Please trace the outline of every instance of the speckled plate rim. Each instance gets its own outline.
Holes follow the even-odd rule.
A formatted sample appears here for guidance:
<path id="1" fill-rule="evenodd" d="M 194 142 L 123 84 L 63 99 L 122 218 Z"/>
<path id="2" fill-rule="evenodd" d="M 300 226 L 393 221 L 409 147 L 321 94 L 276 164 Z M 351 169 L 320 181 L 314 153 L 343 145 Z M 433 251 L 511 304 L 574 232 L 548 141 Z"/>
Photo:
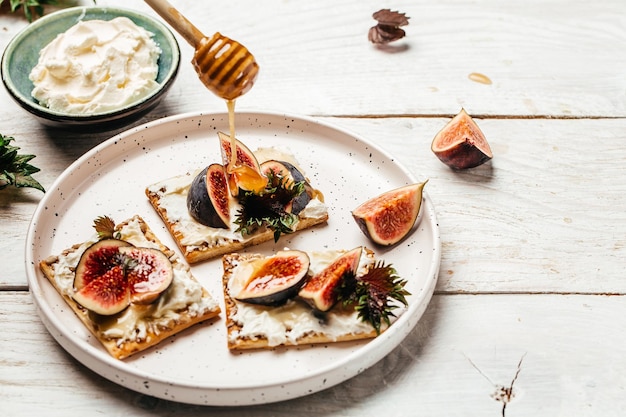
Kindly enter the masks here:
<path id="1" fill-rule="evenodd" d="M 292 399 L 326 389 L 354 377 L 373 365 L 397 347 L 413 329 L 423 314 L 433 294 L 438 275 L 441 255 L 439 231 L 433 204 L 425 190 L 419 222 L 410 239 L 391 249 L 381 249 L 377 255 L 403 270 L 405 265 L 411 269 L 408 277 L 409 307 L 387 331 L 373 340 L 298 348 L 283 348 L 278 351 L 248 352 L 241 355 L 226 354 L 225 361 L 237 361 L 270 373 L 264 379 L 237 377 L 229 382 L 220 380 L 201 381 L 198 375 L 163 375 L 153 369 L 154 363 L 175 366 L 173 354 L 207 348 L 201 339 L 205 337 L 224 337 L 221 321 L 189 329 L 161 347 L 152 348 L 135 361 L 118 361 L 109 356 L 89 335 L 38 269 L 37 261 L 79 241 L 78 236 L 89 237 L 88 223 L 116 200 L 97 202 L 92 211 L 83 215 L 85 202 L 94 200 L 90 193 L 101 193 L 102 181 L 142 169 L 151 157 L 163 162 L 163 166 L 176 165 L 151 174 L 153 183 L 167 177 L 166 172 L 179 170 L 184 156 L 193 164 L 195 156 L 190 153 L 196 141 L 210 140 L 216 132 L 227 127 L 228 114 L 209 114 L 195 113 L 168 117 L 135 127 L 111 138 L 85 154 L 64 171 L 51 187 L 36 209 L 29 227 L 25 248 L 26 272 L 30 290 L 43 323 L 57 342 L 75 358 L 96 373 L 124 387 L 159 398 L 193 404 L 234 406 L 267 403 Z M 348 131 L 313 118 L 277 113 L 239 112 L 237 116 L 238 136 L 245 141 L 256 135 L 276 146 L 286 143 L 291 147 L 311 150 L 312 155 L 295 154 L 309 171 L 316 165 L 346 163 L 342 176 L 361 170 L 365 176 L 375 174 L 378 188 L 368 191 L 376 196 L 383 189 L 417 181 L 412 174 L 378 146 Z M 361 244 L 371 245 L 354 224 L 350 226 L 348 216 L 331 213 L 329 225 L 306 234 L 297 235 L 285 243 L 297 246 L 300 242 L 309 245 L 337 234 L 336 228 L 349 227 L 349 237 L 342 232 L 336 239 L 348 248 Z M 312 358 L 329 361 L 288 375 L 271 376 L 272 369 L 286 361 L 294 361 L 294 368 Z M 156 215 L 146 211 L 141 214 L 164 242 L 173 247 Z M 317 152 L 328 154 L 345 152 L 346 160 L 309 163 Z M 150 209 L 149 204 L 134 194 L 125 210 Z M 214 267 L 209 263 L 191 267 L 195 274 L 204 276 L 202 269 Z M 172 151 L 180 153 L 166 162 L 160 158 Z M 367 198 L 366 193 L 361 190 L 350 196 L 350 202 L 357 195 Z M 353 191 L 339 187 L 335 197 Z M 214 349 L 225 350 L 225 338 Z M 354 203 L 339 209 L 349 212 Z M 315 173 L 318 181 L 327 174 Z M 193 364 L 187 366 L 201 369 L 202 365 Z M 223 297 L 210 289 L 219 300 Z"/>

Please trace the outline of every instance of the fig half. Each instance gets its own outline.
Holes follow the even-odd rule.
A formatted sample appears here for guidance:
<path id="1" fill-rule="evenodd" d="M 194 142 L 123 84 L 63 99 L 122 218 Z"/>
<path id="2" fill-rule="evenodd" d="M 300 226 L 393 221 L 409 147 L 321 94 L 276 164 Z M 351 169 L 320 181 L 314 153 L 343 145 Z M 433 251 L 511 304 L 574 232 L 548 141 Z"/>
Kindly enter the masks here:
<path id="1" fill-rule="evenodd" d="M 219 228 L 230 228 L 230 203 L 228 187 L 225 170 L 221 164 L 214 163 L 202 170 L 193 180 L 187 195 L 187 205 L 188 211 L 192 218 L 202 224 L 210 227 Z"/>
<path id="2" fill-rule="evenodd" d="M 346 274 L 356 275 L 362 251 L 362 247 L 358 247 L 345 253 L 335 260 L 329 265 L 308 280 L 300 290 L 298 295 L 315 309 L 322 312 L 330 310 L 338 301 L 340 287 Z"/>
<path id="3" fill-rule="evenodd" d="M 126 242 L 115 239 L 105 239 L 92 244 L 82 255 L 75 272 L 73 299 L 83 307 L 95 313 L 102 315 L 113 315 L 123 310 L 132 303 L 146 304 L 152 302 L 164 291 L 168 288 L 173 279 L 173 271 L 171 263 L 167 256 L 157 249 L 135 247 Z"/>
<path id="4" fill-rule="evenodd" d="M 74 293 L 73 299 L 83 307 L 95 313 L 102 315 L 113 315 L 127 308 L 130 303 L 130 288 L 127 281 L 124 266 L 120 265 L 115 265 L 102 275 Z"/>
<path id="5" fill-rule="evenodd" d="M 165 254 L 157 249 L 149 248 L 127 247 L 120 247 L 120 253 L 131 260 L 126 262 L 130 267 L 126 270 L 128 283 L 130 290 L 130 302 L 136 304 L 149 304 L 156 300 L 162 292 L 168 288 L 173 280 L 173 268 L 171 262 Z"/>
<path id="6" fill-rule="evenodd" d="M 267 180 L 261 173 L 260 166 L 256 157 L 252 151 L 242 142 L 235 138 L 236 157 L 233 161 L 232 154 L 233 144 L 229 135 L 222 132 L 218 132 L 222 161 L 227 173 L 229 187 L 233 196 L 237 196 L 239 188 L 246 190 L 259 192 L 263 190 L 267 184 Z"/>
<path id="7" fill-rule="evenodd" d="M 437 133 L 432 142 L 431 147 L 432 152 L 445 164 L 454 169 L 461 170 L 476 167 L 492 159 L 493 155 L 490 147 L 482 131 L 468 113 L 463 108 L 453 119 L 452 119 Z"/>
<path id="8" fill-rule="evenodd" d="M 87 248 L 83 253 L 76 268 L 73 286 L 77 291 L 88 285 L 93 281 L 99 278 L 112 268 L 121 262 L 118 256 L 120 247 L 128 247 L 133 245 L 125 241 L 112 238 L 106 238 L 98 241 Z"/>
<path id="9" fill-rule="evenodd" d="M 352 211 L 352 215 L 361 230 L 370 240 L 379 245 L 390 246 L 397 243 L 409 234 L 416 222 L 421 208 L 423 189 L 427 181 L 420 183 L 410 184 L 384 193 L 365 202 Z"/>
<path id="10" fill-rule="evenodd" d="M 310 262 L 308 255 L 304 252 L 296 250 L 278 251 L 271 257 L 257 259 L 250 262 L 245 270 L 249 275 L 246 280 L 241 291 L 234 297 L 239 301 L 254 304 L 273 306 L 284 304 L 289 299 L 294 297 L 306 280 Z"/>
<path id="11" fill-rule="evenodd" d="M 262 163 L 260 166 L 262 174 L 269 178 L 271 172 L 274 177 L 281 178 L 286 184 L 289 187 L 296 183 L 303 182 L 305 187 L 303 192 L 296 196 L 290 203 L 286 210 L 294 214 L 300 213 L 307 205 L 311 199 L 310 192 L 311 188 L 303 174 L 299 171 L 297 167 L 287 161 L 269 160 Z"/>

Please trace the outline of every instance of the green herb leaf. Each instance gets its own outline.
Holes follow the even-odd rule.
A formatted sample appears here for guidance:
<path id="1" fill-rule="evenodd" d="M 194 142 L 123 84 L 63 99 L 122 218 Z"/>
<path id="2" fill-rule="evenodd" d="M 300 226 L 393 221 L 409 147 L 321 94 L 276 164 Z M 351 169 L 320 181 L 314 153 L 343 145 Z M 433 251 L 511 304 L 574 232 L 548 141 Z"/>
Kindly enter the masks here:
<path id="1" fill-rule="evenodd" d="M 359 277 L 352 275 L 346 275 L 339 291 L 339 298 L 345 305 L 354 304 L 359 317 L 362 321 L 370 323 L 378 335 L 383 323 L 390 325 L 391 317 L 395 317 L 393 310 L 397 309 L 399 304 L 407 305 L 406 296 L 411 294 L 404 288 L 406 281 L 399 278 L 395 269 L 390 265 L 385 265 L 381 260 L 364 275 Z"/>
<path id="2" fill-rule="evenodd" d="M 44 9 L 44 5 L 58 5 L 60 1 L 54 0 L 10 0 L 10 8 L 11 12 L 15 12 L 23 8 L 24 14 L 28 21 L 31 22 L 37 18 L 43 16 L 45 11 Z M 5 0 L 0 0 L 0 6 L 4 1 Z M 92 1 L 96 5 L 96 0 Z"/>
<path id="3" fill-rule="evenodd" d="M 305 192 L 304 181 L 294 183 L 282 176 L 276 175 L 271 170 L 268 174 L 268 186 L 258 194 L 252 191 L 242 190 L 238 198 L 242 207 L 237 213 L 234 223 L 238 226 L 236 232 L 240 232 L 244 235 L 251 234 L 259 228 L 265 226 L 274 232 L 274 242 L 278 241 L 281 235 L 292 233 L 298 220 L 298 216 L 288 211 L 289 203 L 296 197 Z"/>
<path id="4" fill-rule="evenodd" d="M 19 147 L 9 145 L 15 138 L 0 134 L 0 190 L 9 186 L 22 187 L 30 187 L 45 192 L 43 186 L 30 175 L 40 171 L 41 170 L 28 162 L 33 159 L 36 155 L 22 155 L 18 154 Z"/>
<path id="5" fill-rule="evenodd" d="M 59 3 L 55 0 L 10 0 L 10 4 L 11 12 L 15 12 L 22 8 L 25 16 L 30 23 L 37 17 L 41 17 L 44 13 L 44 9 L 43 5 L 47 4 L 54 5 Z M 4 0 L 0 0 L 0 5 L 2 4 Z"/>

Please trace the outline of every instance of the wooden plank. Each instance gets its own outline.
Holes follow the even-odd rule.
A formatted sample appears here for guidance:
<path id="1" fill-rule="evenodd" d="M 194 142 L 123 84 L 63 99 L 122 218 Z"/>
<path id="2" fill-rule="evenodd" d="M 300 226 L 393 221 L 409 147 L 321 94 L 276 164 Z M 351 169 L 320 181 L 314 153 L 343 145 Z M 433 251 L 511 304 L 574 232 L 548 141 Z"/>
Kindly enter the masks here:
<path id="1" fill-rule="evenodd" d="M 625 293 L 626 286 L 622 278 L 626 270 L 626 185 L 620 180 L 624 175 L 626 158 L 624 120 L 476 120 L 490 143 L 495 156 L 493 160 L 480 167 L 462 172 L 451 171 L 430 152 L 431 139 L 446 122 L 440 119 L 398 119 L 368 120 L 342 119 L 337 121 L 340 125 L 376 142 L 412 170 L 418 180 L 429 179 L 426 189 L 434 202 L 441 230 L 443 256 L 437 290 L 459 292 L 562 292 Z"/>
<path id="2" fill-rule="evenodd" d="M 83 367 L 63 351 L 46 331 L 36 314 L 30 295 L 26 292 L 0 292 L 0 331 L 2 335 L 3 355 L 0 364 L 0 414 L 10 416 L 42 415 L 53 416 L 109 414 L 113 410 L 118 414 L 145 416 L 163 413 L 167 414 L 237 416 L 338 415 L 347 416 L 402 415 L 445 416 L 502 416 L 503 402 L 493 399 L 494 395 L 512 386 L 513 397 L 506 407 L 506 416 L 617 416 L 626 413 L 623 378 L 626 361 L 620 330 L 626 326 L 626 298 L 622 296 L 548 295 L 459 295 L 435 296 L 418 326 L 397 349 L 377 364 L 351 380 L 322 392 L 287 402 L 239 408 L 209 408 L 175 403 L 138 394 L 111 383 Z"/>
<path id="3" fill-rule="evenodd" d="M 329 118 L 321 120 L 351 131 L 379 145 L 412 171 L 418 180 L 430 179 L 426 189 L 433 201 L 438 217 L 443 245 L 443 257 L 437 290 L 445 292 L 553 292 L 626 293 L 626 283 L 622 278 L 626 269 L 626 184 L 623 180 L 626 157 L 626 127 L 623 119 L 543 120 L 476 119 L 490 142 L 495 156 L 493 160 L 479 168 L 462 172 L 451 171 L 431 153 L 430 144 L 434 135 L 449 120 L 441 118 L 400 118 L 366 119 Z M 0 274 L 2 285 L 15 288 L 26 285 L 22 259 L 28 223 L 41 196 L 39 192 L 27 190 L 0 192 L 0 229 L 3 233 L 0 248 L 6 266 Z M 98 137 L 81 142 L 82 136 L 67 134 L 67 142 L 53 142 L 41 137 L 25 134 L 18 139 L 25 150 L 39 155 L 33 162 L 43 170 L 37 177 L 49 188 L 52 182 L 79 154 L 97 141 Z"/>
<path id="4" fill-rule="evenodd" d="M 626 67 L 626 26 L 623 21 L 623 0 L 605 0 L 591 3 L 581 0 L 558 0 L 517 3 L 493 0 L 429 2 L 396 1 L 393 6 L 411 17 L 405 39 L 381 51 L 367 41 L 367 30 L 375 24 L 372 14 L 386 5 L 372 1 L 314 2 L 241 0 L 235 8 L 226 0 L 216 0 L 209 4 L 189 2 L 177 6 L 207 34 L 218 31 L 243 43 L 254 53 L 262 68 L 257 85 L 238 103 L 240 109 L 267 109 L 317 115 L 411 114 L 420 115 L 451 115 L 463 106 L 475 114 L 490 115 L 571 117 L 598 116 L 623 117 L 626 113 L 626 80 L 621 69 Z M 225 110 L 223 103 L 203 88 L 191 66 L 192 48 L 179 36 L 183 63 L 178 81 L 160 109 L 161 113 Z M 0 28 L 0 50 L 26 24 L 25 20 L 6 16 Z M 484 73 L 493 83 L 485 84 L 469 79 L 472 73 Z M 126 1 L 98 1 L 99 6 L 127 6 Z M 141 1 L 131 7 L 156 15 Z"/>
<path id="5" fill-rule="evenodd" d="M 192 16 L 203 14 L 210 7 L 211 20 L 201 24 L 206 31 L 218 30 L 246 44 L 260 62 L 262 70 L 258 83 L 240 102 L 240 108 L 268 108 L 317 115 L 410 114 L 448 115 L 463 106 L 475 114 L 528 116 L 623 116 L 626 112 L 626 102 L 623 95 L 626 81 L 620 68 L 626 67 L 626 51 L 621 46 L 626 42 L 626 26 L 619 17 L 623 15 L 623 3 L 619 0 L 593 2 L 557 0 L 519 4 L 494 0 L 430 2 L 396 1 L 392 7 L 411 16 L 405 39 L 381 51 L 367 41 L 367 30 L 375 24 L 371 14 L 387 5 L 372 1 L 316 2 L 308 4 L 275 0 L 261 3 L 249 2 L 241 8 L 231 8 L 229 2 L 222 0 L 207 6 L 200 4 L 180 6 Z M 188 91 L 187 104 L 210 103 L 214 101 L 200 89 Z M 488 85 L 473 81 L 468 76 L 473 73 L 485 74 L 493 83 Z M 183 46 L 184 53 L 191 59 L 190 48 Z"/>
<path id="6" fill-rule="evenodd" d="M 430 416 L 621 416 L 626 414 L 624 337 L 626 221 L 625 147 L 626 35 L 623 0 L 554 0 L 517 3 L 492 0 L 447 0 L 427 3 L 399 0 L 391 6 L 411 16 L 406 38 L 386 49 L 377 49 L 365 39 L 375 11 L 387 5 L 369 0 L 303 2 L 279 0 L 230 2 L 215 0 L 208 2 L 180 2 L 177 6 L 207 33 L 217 30 L 248 45 L 262 65 L 261 77 L 250 93 L 238 101 L 237 110 L 259 110 L 311 115 L 356 132 L 380 145 L 421 179 L 429 178 L 427 190 L 435 205 L 441 229 L 443 256 L 437 291 L 422 321 L 400 346 L 372 368 L 338 386 L 294 401 L 243 408 L 196 407 L 157 399 L 127 390 L 94 374 L 63 351 L 42 325 L 26 287 L 23 258 L 27 225 L 42 194 L 34 190 L 3 190 L 0 194 L 0 416 L 128 415 L 313 416 L 425 415 Z M 24 152 L 36 154 L 37 177 L 49 190 L 55 178 L 83 153 L 121 130 L 78 133 L 44 128 L 16 105 L 0 87 L 0 133 L 13 136 Z M 462 106 L 477 118 L 494 151 L 495 160 L 479 168 L 463 172 L 450 171 L 429 150 L 431 138 Z M 203 88 L 190 64 L 192 50 L 180 37 L 183 65 L 169 96 L 151 113 L 133 125 L 184 112 L 225 112 L 225 104 Z M 26 23 L 21 14 L 10 14 L 4 1 L 0 15 L 0 51 Z M 97 6 L 129 6 L 120 0 L 99 0 Z M 469 78 L 470 73 L 484 74 L 492 83 L 488 85 Z M 131 7 L 154 14 L 142 1 Z M 508 387 L 513 399 L 504 407 Z"/>

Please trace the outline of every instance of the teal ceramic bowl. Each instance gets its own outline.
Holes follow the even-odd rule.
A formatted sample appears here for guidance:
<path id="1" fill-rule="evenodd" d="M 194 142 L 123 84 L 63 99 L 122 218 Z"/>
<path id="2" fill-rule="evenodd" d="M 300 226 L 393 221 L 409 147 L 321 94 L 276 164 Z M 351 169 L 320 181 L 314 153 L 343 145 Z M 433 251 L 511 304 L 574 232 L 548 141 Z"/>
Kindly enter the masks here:
<path id="1" fill-rule="evenodd" d="M 108 7 L 72 7 L 49 14 L 31 23 L 11 40 L 3 53 L 0 70 L 3 83 L 14 100 L 23 108 L 35 116 L 45 125 L 63 128 L 117 128 L 138 119 L 154 108 L 166 94 L 177 76 L 180 64 L 180 51 L 178 43 L 171 31 L 162 23 L 149 16 L 135 11 Z M 39 51 L 57 36 L 81 21 L 98 19 L 109 20 L 123 15 L 153 34 L 153 38 L 162 51 L 158 63 L 159 69 L 157 79 L 159 87 L 147 96 L 122 108 L 111 111 L 81 115 L 58 112 L 41 105 L 31 95 L 34 86 L 29 77 L 32 68 L 38 63 Z"/>

